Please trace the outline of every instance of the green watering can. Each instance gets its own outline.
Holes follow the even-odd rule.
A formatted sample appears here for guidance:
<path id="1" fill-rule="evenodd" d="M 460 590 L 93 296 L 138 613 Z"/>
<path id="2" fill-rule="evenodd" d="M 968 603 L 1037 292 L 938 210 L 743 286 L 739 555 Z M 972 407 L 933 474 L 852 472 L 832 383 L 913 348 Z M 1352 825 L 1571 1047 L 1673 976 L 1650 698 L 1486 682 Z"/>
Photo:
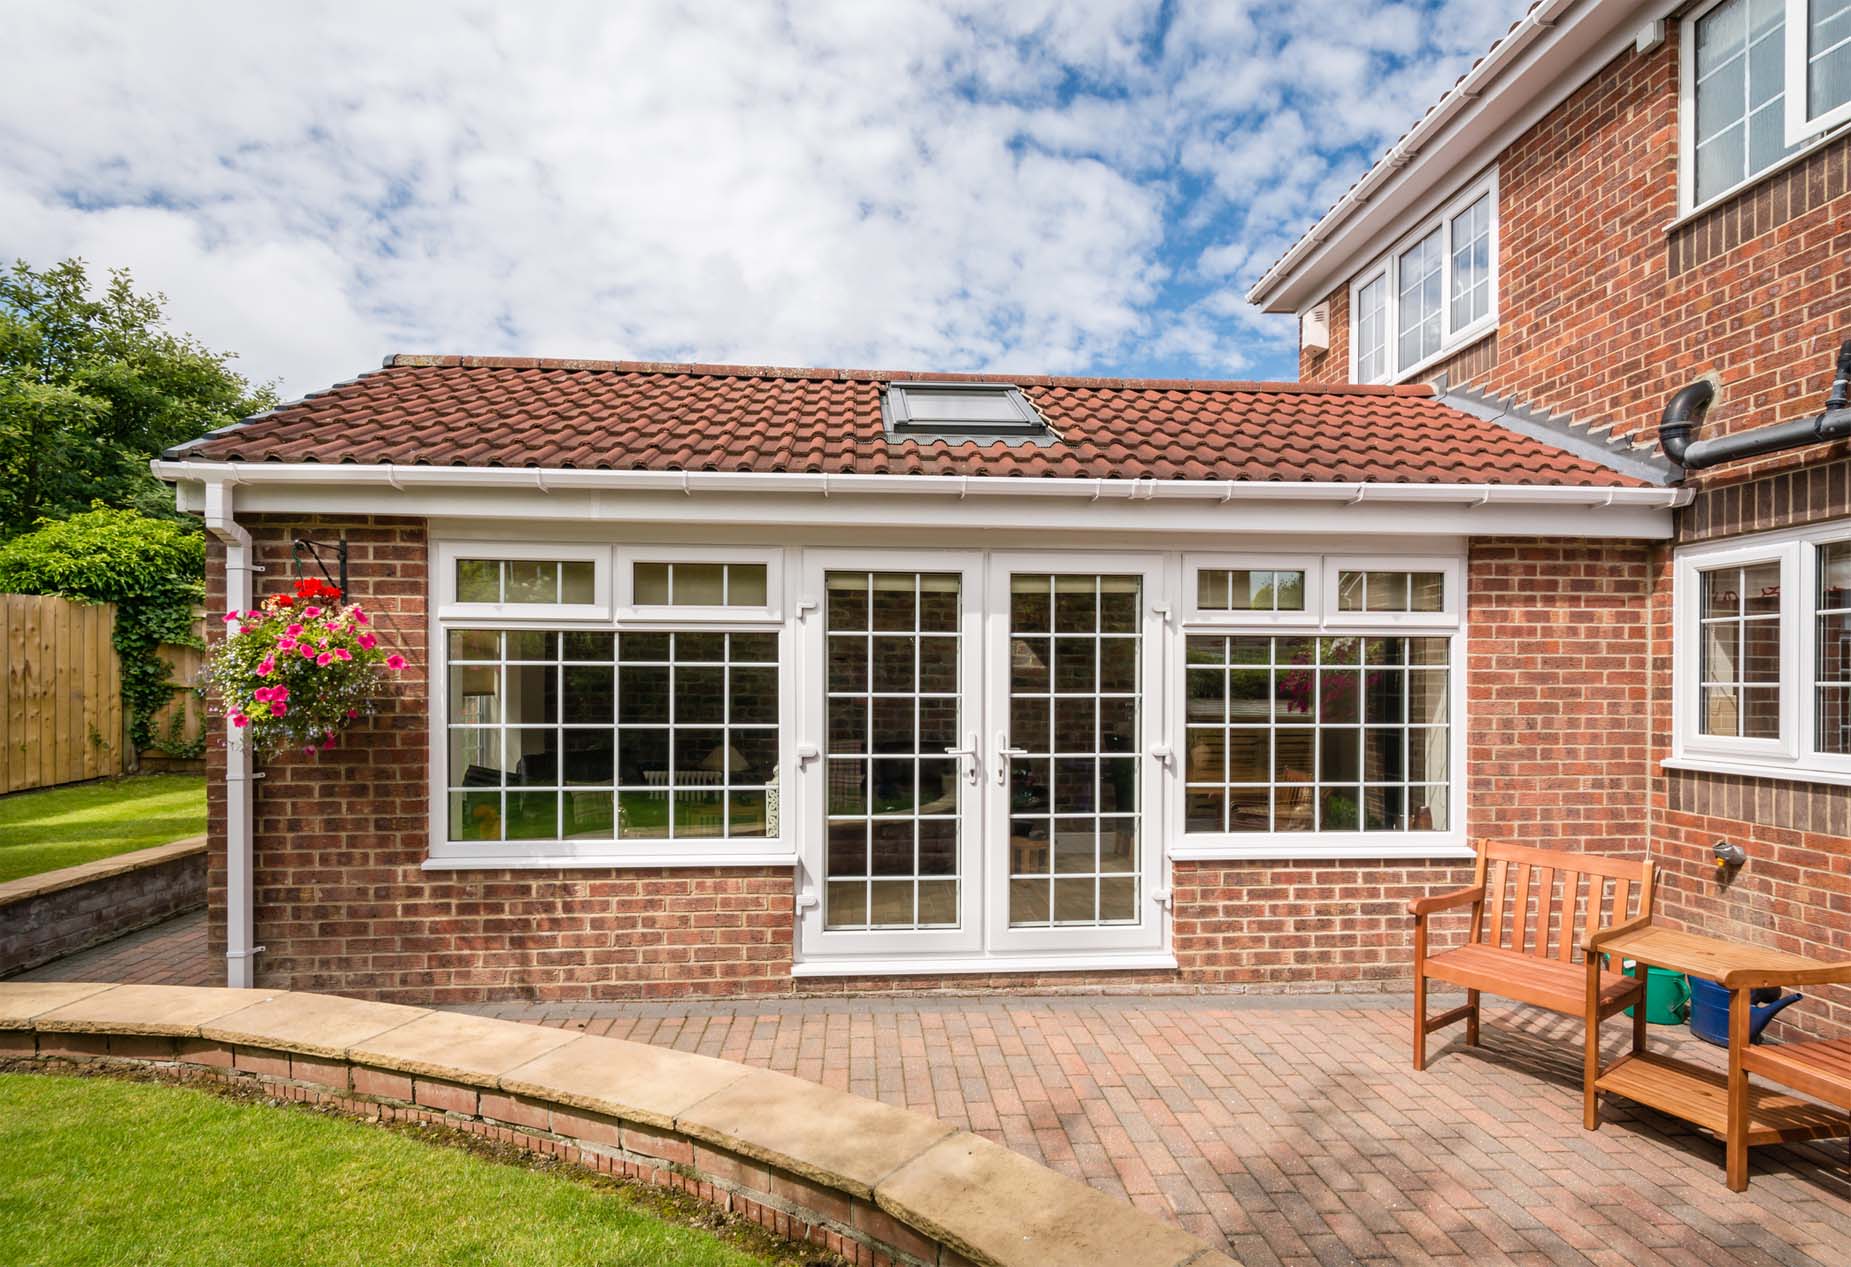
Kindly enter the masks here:
<path id="1" fill-rule="evenodd" d="M 1647 971 L 1645 1002 L 1647 1023 L 1658 1025 L 1683 1025 L 1689 1013 L 1691 997 L 1690 986 L 1686 975 L 1655 966 L 1648 966 Z M 1627 976 L 1637 976 L 1637 964 L 1627 960 L 1623 970 Z M 1625 1015 L 1632 1016 L 1634 1009 L 1628 1008 Z"/>

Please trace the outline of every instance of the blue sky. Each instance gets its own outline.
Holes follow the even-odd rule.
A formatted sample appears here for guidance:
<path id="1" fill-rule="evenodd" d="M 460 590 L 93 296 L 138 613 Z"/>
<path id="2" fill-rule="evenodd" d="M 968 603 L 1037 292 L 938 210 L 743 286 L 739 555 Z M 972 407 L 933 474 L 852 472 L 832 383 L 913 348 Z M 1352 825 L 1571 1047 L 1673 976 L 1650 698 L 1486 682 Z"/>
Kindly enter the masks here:
<path id="1" fill-rule="evenodd" d="M 430 351 L 941 369 L 1289 379 L 1294 373 L 1291 320 L 1259 316 L 1242 299 L 1248 284 L 1523 11 L 1523 0 L 1235 0 L 986 4 L 842 2 L 524 5 L 56 5 L 0 0 L 0 18 L 26 57 L 0 79 L 0 252 L 42 264 L 74 253 L 167 292 L 175 324 L 241 356 L 241 370 L 298 395 L 372 367 L 389 351 Z"/>

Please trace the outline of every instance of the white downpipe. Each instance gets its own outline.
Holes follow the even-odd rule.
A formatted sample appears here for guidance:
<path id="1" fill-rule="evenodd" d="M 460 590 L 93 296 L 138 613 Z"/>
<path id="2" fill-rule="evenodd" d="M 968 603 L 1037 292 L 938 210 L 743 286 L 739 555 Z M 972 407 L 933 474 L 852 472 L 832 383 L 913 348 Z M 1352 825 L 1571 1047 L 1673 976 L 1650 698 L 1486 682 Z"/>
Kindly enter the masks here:
<path id="1" fill-rule="evenodd" d="M 253 760 L 243 731 L 226 722 L 226 984 L 234 989 L 254 986 L 255 956 L 263 949 L 255 944 L 253 852 L 254 793 Z M 226 548 L 226 607 L 244 612 L 252 607 L 252 544 L 250 534 L 234 520 L 233 483 L 217 481 L 205 485 L 204 525 Z"/>

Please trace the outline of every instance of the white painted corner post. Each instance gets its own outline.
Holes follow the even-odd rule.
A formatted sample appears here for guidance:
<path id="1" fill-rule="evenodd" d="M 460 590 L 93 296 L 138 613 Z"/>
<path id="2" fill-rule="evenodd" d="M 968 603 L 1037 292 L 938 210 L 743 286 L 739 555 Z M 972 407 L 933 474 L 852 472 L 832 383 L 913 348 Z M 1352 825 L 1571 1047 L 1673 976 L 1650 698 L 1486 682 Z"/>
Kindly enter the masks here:
<path id="1" fill-rule="evenodd" d="M 253 853 L 254 791 L 253 758 L 243 730 L 232 726 L 228 716 L 225 723 L 226 745 L 226 984 L 236 989 L 254 986 L 255 956 L 262 950 L 255 945 Z M 252 607 L 253 583 L 252 541 L 248 531 L 236 523 L 232 482 L 214 479 L 204 484 L 205 522 L 208 529 L 225 547 L 226 603 L 229 610 L 246 611 Z"/>

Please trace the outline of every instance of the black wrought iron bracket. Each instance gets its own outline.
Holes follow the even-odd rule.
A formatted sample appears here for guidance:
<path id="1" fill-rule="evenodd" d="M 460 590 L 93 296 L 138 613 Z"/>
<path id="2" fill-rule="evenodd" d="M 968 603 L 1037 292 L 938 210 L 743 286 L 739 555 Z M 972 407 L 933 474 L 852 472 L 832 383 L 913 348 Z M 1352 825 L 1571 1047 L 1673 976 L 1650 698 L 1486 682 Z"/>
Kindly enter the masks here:
<path id="1" fill-rule="evenodd" d="M 325 581 L 338 587 L 344 600 L 349 599 L 348 577 L 349 547 L 344 537 L 333 543 L 298 537 L 292 544 L 292 559 L 295 573 L 299 577 L 304 574 L 304 558 L 313 562 Z M 329 572 L 326 555 L 330 553 L 334 556 L 338 572 L 338 579 Z"/>

